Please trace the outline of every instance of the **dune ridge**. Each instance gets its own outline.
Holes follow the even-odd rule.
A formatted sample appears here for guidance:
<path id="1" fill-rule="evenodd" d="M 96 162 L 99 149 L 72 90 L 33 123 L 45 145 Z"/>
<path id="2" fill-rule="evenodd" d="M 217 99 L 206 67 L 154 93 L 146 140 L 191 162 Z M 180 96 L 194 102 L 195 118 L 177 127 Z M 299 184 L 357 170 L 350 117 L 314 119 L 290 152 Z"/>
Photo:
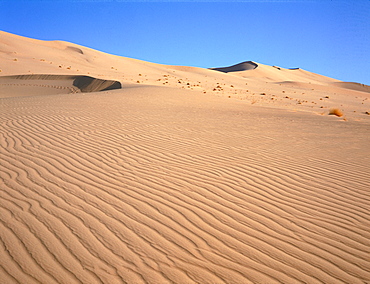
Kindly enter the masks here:
<path id="1" fill-rule="evenodd" d="M 34 74 L 28 75 L 0 76 L 0 97 L 11 97 L 20 95 L 51 94 L 67 93 L 86 92 L 93 92 L 104 91 L 123 88 L 120 82 L 112 80 L 105 80 L 94 78 L 89 76 L 73 75 L 63 75 L 41 74 Z M 50 91 L 50 87 L 55 90 Z"/>
<path id="2" fill-rule="evenodd" d="M 340 81 L 303 70 L 292 70 L 259 64 L 257 68 L 226 73 L 202 68 L 160 65 L 106 54 L 66 42 L 44 42 L 1 33 L 0 57 L 6 64 L 1 66 L 0 90 L 4 91 L 0 100 L 0 283 L 241 283 L 370 283 L 370 169 L 369 136 L 370 124 L 368 91 L 343 88 Z M 336 107 L 345 113 L 343 117 L 329 116 L 328 109 Z M 1 85 L 2 80 L 8 84 L 24 84 L 17 86 Z"/>

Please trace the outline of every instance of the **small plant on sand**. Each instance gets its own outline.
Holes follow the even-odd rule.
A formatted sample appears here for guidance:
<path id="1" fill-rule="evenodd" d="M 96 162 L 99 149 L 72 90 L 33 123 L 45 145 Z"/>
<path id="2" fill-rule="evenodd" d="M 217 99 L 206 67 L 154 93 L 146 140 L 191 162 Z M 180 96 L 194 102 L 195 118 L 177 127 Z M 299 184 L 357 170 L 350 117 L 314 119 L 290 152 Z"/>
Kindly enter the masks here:
<path id="1" fill-rule="evenodd" d="M 334 115 L 340 117 L 344 116 L 343 115 L 343 113 L 340 109 L 336 108 L 333 108 L 329 110 L 329 115 Z"/>
<path id="2" fill-rule="evenodd" d="M 252 99 L 251 102 L 252 105 L 256 103 L 257 103 L 257 99 Z"/>

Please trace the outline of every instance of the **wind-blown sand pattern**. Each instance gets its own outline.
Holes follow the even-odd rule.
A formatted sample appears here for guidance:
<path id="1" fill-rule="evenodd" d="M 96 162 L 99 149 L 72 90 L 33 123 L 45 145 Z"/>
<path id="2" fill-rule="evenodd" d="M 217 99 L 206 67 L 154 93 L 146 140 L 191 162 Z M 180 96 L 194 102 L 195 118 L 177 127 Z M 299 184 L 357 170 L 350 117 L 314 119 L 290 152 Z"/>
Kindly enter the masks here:
<path id="1" fill-rule="evenodd" d="M 109 65 L 97 64 L 104 77 L 75 58 L 67 65 L 83 71 L 79 75 L 120 82 L 123 89 L 94 92 L 72 92 L 52 93 L 43 80 L 36 88 L 28 87 L 32 95 L 23 95 L 12 87 L 3 87 L 0 102 L 0 140 L 1 152 L 0 177 L 0 283 L 370 283 L 370 198 L 369 137 L 368 92 L 348 89 L 334 85 L 335 80 L 301 70 L 280 69 L 259 64 L 257 68 L 230 74 L 198 68 L 159 65 L 122 58 L 123 76 Z M 58 73 L 59 67 L 39 67 L 29 59 L 18 56 L 18 60 L 1 67 L 5 77 L 28 73 L 21 68 L 30 68 L 33 74 L 66 74 L 66 70 Z M 29 41 L 39 47 L 27 57 L 32 59 L 39 50 L 54 44 L 26 39 L 3 33 L 8 49 L 13 48 L 19 56 L 23 41 Z M 83 56 L 91 52 L 97 58 L 111 56 L 77 46 L 67 49 L 50 48 L 49 57 L 55 63 L 67 51 Z M 298 91 L 307 93 L 306 98 L 325 104 L 325 109 L 292 100 L 284 101 L 284 96 L 297 96 Z M 327 116 L 329 107 L 339 107 L 344 111 L 345 117 Z M 59 77 L 52 83 L 61 87 L 74 81 Z M 307 80 L 279 80 L 296 71 L 294 76 Z M 263 81 L 263 72 L 269 73 L 270 79 Z M 276 81 L 271 75 L 282 70 Z M 24 59 L 24 65 L 13 67 Z M 308 90 L 313 85 L 319 90 Z"/>

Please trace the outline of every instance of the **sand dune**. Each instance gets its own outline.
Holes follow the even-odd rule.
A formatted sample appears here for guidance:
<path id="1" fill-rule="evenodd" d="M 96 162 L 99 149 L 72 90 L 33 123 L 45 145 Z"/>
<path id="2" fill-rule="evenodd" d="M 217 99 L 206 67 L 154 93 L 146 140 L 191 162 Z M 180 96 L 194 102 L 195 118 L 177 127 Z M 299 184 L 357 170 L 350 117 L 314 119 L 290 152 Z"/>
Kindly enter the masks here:
<path id="1" fill-rule="evenodd" d="M 0 98 L 8 97 L 44 95 L 70 93 L 85 92 L 94 92 L 103 91 L 121 88 L 121 82 L 110 80 L 103 80 L 87 76 L 56 75 L 51 75 L 39 74 L 37 75 L 28 75 L 6 76 L 0 76 Z"/>
<path id="2" fill-rule="evenodd" d="M 1 73 L 7 81 L 38 82 L 33 86 L 9 87 L 0 100 L 0 283 L 370 283 L 370 173 L 369 136 L 370 116 L 364 113 L 369 107 L 367 91 L 346 89 L 336 85 L 336 80 L 302 70 L 288 70 L 259 64 L 255 69 L 227 73 L 192 67 L 166 66 L 113 56 L 68 43 L 36 41 L 2 33 L 0 57 L 7 62 Z M 328 108 L 339 106 L 344 111 L 345 117 L 328 116 Z M 44 48 L 45 62 L 38 59 L 38 52 Z M 13 62 L 11 50 L 17 52 L 18 60 Z M 28 41 L 30 48 L 26 53 L 23 43 Z M 61 61 L 71 69 L 59 68 Z M 31 75 L 26 81 L 27 68 Z M 76 88 L 74 93 L 67 88 Z"/>

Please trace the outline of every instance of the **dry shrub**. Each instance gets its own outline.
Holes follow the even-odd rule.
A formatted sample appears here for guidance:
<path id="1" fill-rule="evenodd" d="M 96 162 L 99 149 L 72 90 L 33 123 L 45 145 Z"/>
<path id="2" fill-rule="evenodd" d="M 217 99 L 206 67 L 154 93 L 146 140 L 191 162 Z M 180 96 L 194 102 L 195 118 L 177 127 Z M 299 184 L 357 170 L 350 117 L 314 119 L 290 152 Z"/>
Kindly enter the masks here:
<path id="1" fill-rule="evenodd" d="M 329 115 L 335 115 L 339 117 L 342 117 L 343 116 L 343 112 L 339 109 L 337 108 L 333 108 L 329 110 Z"/>

